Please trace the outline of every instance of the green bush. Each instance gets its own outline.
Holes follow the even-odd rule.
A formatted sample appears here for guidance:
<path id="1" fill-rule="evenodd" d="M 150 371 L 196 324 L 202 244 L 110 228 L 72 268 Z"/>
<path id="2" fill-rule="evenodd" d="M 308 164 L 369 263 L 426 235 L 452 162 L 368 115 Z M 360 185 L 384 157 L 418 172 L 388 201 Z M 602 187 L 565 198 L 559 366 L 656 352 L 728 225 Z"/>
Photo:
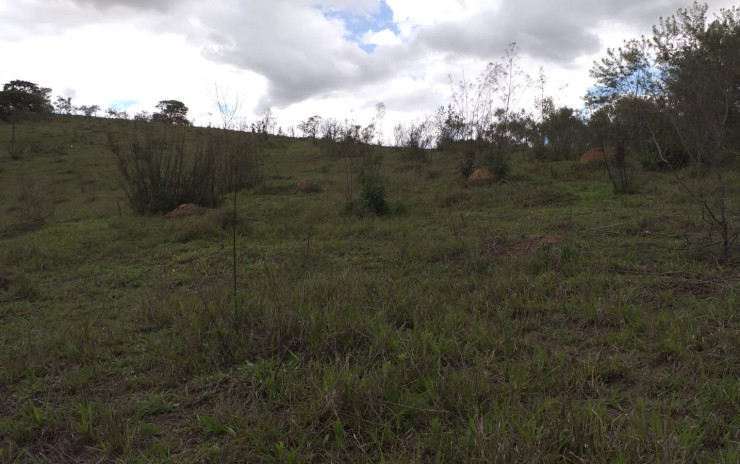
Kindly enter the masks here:
<path id="1" fill-rule="evenodd" d="M 360 197 L 348 204 L 348 211 L 359 216 L 370 214 L 377 216 L 382 216 L 390 213 L 390 208 L 387 199 L 387 192 L 385 188 L 382 184 L 378 173 L 368 169 L 364 169 L 359 172 L 358 177 L 362 186 Z"/>
<path id="2" fill-rule="evenodd" d="M 389 211 L 389 207 L 387 201 L 387 193 L 385 187 L 379 183 L 373 183 L 364 185 L 363 186 L 361 194 L 361 199 L 363 203 L 364 209 L 372 214 L 379 216 L 386 215 Z"/>
<path id="3" fill-rule="evenodd" d="M 474 154 L 471 152 L 467 152 L 459 166 L 459 171 L 463 179 L 467 179 L 474 171 Z"/>
<path id="4" fill-rule="evenodd" d="M 690 158 L 684 149 L 678 143 L 672 142 L 661 146 L 663 158 L 655 146 L 656 145 L 652 144 L 646 154 L 640 159 L 640 163 L 644 169 L 652 171 L 667 171 L 671 169 L 681 169 L 689 164 Z"/>
<path id="5" fill-rule="evenodd" d="M 16 161 L 21 159 L 25 152 L 27 147 L 25 143 L 17 141 L 12 141 L 7 144 L 6 149 L 12 160 Z"/>
<path id="6" fill-rule="evenodd" d="M 109 149 L 116 155 L 128 202 L 136 214 L 164 213 L 184 203 L 192 203 L 205 207 L 216 207 L 222 203 L 223 195 L 233 190 L 256 185 L 260 179 L 259 158 L 252 134 L 222 131 L 211 133 L 204 139 L 190 142 L 186 141 L 183 128 L 146 122 L 137 124 L 129 149 L 123 149 L 109 133 L 108 142 Z M 161 136 L 157 128 L 165 128 Z"/>
<path id="7" fill-rule="evenodd" d="M 510 173 L 510 163 L 506 156 L 501 152 L 497 150 L 493 150 L 485 154 L 485 162 L 488 169 L 494 174 L 495 174 L 497 179 L 504 179 L 508 177 Z"/>

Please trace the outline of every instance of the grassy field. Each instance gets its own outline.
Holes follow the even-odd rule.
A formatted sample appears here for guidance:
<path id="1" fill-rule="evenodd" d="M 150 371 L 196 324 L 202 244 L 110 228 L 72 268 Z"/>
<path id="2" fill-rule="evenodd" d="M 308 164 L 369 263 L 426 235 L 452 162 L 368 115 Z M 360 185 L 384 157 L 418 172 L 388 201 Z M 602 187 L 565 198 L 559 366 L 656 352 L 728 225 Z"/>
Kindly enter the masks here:
<path id="1" fill-rule="evenodd" d="M 106 132 L 128 134 L 133 122 L 58 116 L 17 126 L 26 151 L 15 161 L 5 152 L 11 126 L 0 124 L 0 462 L 374 462 L 605 462 L 740 462 L 740 274 L 736 261 L 719 266 L 701 245 L 705 230 L 698 210 L 670 173 L 637 173 L 638 194 L 616 196 L 603 168 L 570 162 L 540 163 L 515 155 L 508 181 L 468 184 L 459 176 L 460 154 L 431 151 L 426 162 L 408 161 L 395 149 L 383 149 L 382 174 L 393 214 L 360 218 L 345 213 L 345 161 L 306 140 L 272 139 L 265 153 L 261 186 L 238 194 L 236 222 L 231 216 L 232 202 L 179 219 L 132 215 L 121 188 L 115 158 L 106 147 Z M 730 210 L 739 210 L 740 175 L 726 172 Z M 236 223 L 237 297 L 232 290 L 232 231 Z M 306 177 L 321 188 L 306 193 L 295 186 Z"/>

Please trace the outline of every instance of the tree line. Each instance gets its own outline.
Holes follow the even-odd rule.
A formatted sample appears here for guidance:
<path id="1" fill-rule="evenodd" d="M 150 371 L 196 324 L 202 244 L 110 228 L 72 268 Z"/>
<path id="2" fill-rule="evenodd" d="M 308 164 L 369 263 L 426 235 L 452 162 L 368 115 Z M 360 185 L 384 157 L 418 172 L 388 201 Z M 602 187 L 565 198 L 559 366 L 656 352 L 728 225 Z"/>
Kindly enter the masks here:
<path id="1" fill-rule="evenodd" d="M 628 152 L 639 155 L 664 168 L 685 165 L 692 155 L 705 163 L 717 157 L 707 152 L 717 152 L 737 137 L 738 96 L 738 7 L 723 11 L 714 19 L 708 21 L 706 4 L 695 3 L 654 26 L 653 37 L 627 40 L 621 48 L 608 50 L 606 57 L 595 63 L 589 73 L 597 83 L 584 97 L 586 104 L 582 109 L 555 106 L 553 97 L 547 94 L 547 77 L 542 67 L 536 79 L 528 75 L 519 66 L 519 50 L 515 42 L 509 46 L 500 60 L 489 63 L 481 74 L 473 78 L 449 75 L 451 101 L 420 120 L 394 126 L 391 145 L 421 150 L 439 148 L 459 151 L 478 165 L 492 158 L 508 158 L 515 152 L 531 153 L 538 160 L 569 160 L 590 146 L 605 145 L 618 154 Z M 52 104 L 51 90 L 26 81 L 14 80 L 4 85 L 0 97 L 0 118 L 14 125 L 30 114 L 52 112 L 68 115 L 96 116 L 102 111 L 99 105 L 73 105 L 72 99 L 59 96 Z M 181 125 L 190 125 L 187 106 L 179 100 L 161 100 L 154 113 L 140 112 L 132 117 L 124 110 L 109 108 L 103 114 L 115 118 L 160 121 Z M 313 139 L 338 139 L 355 129 L 356 123 L 313 115 L 295 127 L 306 137 Z M 239 129 L 295 136 L 295 128 L 289 128 L 286 134 L 279 128 L 271 111 L 267 110 L 261 119 Z M 711 135 L 705 140 L 685 138 L 691 132 Z M 522 105 L 522 98 L 533 93 L 537 95 L 532 105 Z M 362 130 L 373 132 L 376 119 Z"/>

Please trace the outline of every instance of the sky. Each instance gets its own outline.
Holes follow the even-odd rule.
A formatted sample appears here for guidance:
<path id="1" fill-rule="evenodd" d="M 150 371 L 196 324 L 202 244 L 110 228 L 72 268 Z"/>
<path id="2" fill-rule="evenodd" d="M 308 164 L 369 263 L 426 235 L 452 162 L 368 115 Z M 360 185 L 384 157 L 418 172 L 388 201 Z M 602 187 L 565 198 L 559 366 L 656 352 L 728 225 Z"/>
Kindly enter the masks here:
<path id="1" fill-rule="evenodd" d="M 216 93 L 230 104 L 240 103 L 238 117 L 250 123 L 269 107 L 285 131 L 316 114 L 365 125 L 372 120 L 377 103 L 385 104 L 384 132 L 389 133 L 395 123 L 419 120 L 452 100 L 450 82 L 477 76 L 489 62 L 500 62 L 509 44 L 517 42 L 520 67 L 535 79 L 541 67 L 547 77 L 546 93 L 560 106 L 582 107 L 581 99 L 593 82 L 588 73 L 594 62 L 627 39 L 650 34 L 652 25 L 690 4 L 685 0 L 208 0 L 0 0 L 0 84 L 19 78 L 52 89 L 53 101 L 59 96 L 72 99 L 74 105 L 93 105 L 127 111 L 131 115 L 141 111 L 153 112 L 159 100 L 181 100 L 189 109 L 189 116 L 196 125 L 221 125 Z M 520 107 L 532 108 L 534 93 L 532 87 L 517 100 Z M 710 12 L 734 4 L 729 0 L 710 1 Z"/>

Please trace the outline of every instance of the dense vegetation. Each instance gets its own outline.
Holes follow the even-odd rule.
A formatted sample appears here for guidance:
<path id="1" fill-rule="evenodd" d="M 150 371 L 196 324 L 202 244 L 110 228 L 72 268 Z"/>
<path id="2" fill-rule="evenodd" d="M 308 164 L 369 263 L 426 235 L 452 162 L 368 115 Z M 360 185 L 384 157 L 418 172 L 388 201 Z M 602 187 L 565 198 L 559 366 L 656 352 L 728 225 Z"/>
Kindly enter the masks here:
<path id="1" fill-rule="evenodd" d="M 308 118 L 302 139 L 277 136 L 269 116 L 248 131 L 189 127 L 181 102 L 163 99 L 158 117 L 106 118 L 49 112 L 49 90 L 24 81 L 9 83 L 0 98 L 0 179 L 0 462 L 739 462 L 740 456 L 740 277 L 735 225 L 740 217 L 740 177 L 737 153 L 739 74 L 729 52 L 714 63 L 724 86 L 705 99 L 691 100 L 690 69 L 739 37 L 736 10 L 699 28 L 705 9 L 697 5 L 660 24 L 653 45 L 633 40 L 593 68 L 604 87 L 591 93 L 592 117 L 584 120 L 568 109 L 546 109 L 535 126 L 491 102 L 484 112 L 457 112 L 481 87 L 464 82 L 435 120 L 396 129 L 397 148 L 372 145 L 375 128 Z M 648 52 L 683 22 L 697 26 L 693 53 Z M 697 122 L 680 119 L 696 101 L 708 103 L 696 110 L 723 130 L 695 139 Z M 488 76 L 510 76 L 517 56 L 511 47 L 503 64 L 488 68 Z M 582 150 L 598 146 L 613 156 L 587 164 L 576 161 Z M 200 205 L 188 215 L 167 219 L 163 214 L 186 200 Z M 496 173 L 495 179 L 470 181 L 467 175 L 484 165 Z M 658 80 L 650 70 L 666 65 Z"/>

